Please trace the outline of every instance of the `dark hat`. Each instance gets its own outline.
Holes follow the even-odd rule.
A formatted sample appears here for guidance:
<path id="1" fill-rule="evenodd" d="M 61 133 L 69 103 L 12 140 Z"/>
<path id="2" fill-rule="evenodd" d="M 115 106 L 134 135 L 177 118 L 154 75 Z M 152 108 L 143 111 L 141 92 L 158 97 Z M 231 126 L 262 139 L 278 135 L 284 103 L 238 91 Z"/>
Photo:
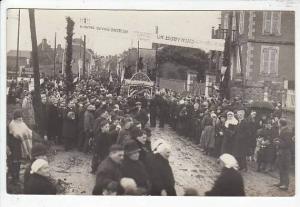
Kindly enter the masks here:
<path id="1" fill-rule="evenodd" d="M 31 151 L 32 157 L 42 156 L 40 155 L 46 155 L 47 153 L 48 148 L 47 150 L 47 148 L 44 144 L 38 143 L 32 147 L 32 153 Z"/>
<path id="2" fill-rule="evenodd" d="M 129 141 L 125 143 L 124 150 L 126 154 L 129 154 L 140 151 L 140 149 L 136 142 L 133 140 L 129 140 Z"/>
<path id="3" fill-rule="evenodd" d="M 22 110 L 18 109 L 14 111 L 13 118 L 16 119 L 22 117 Z"/>
<path id="4" fill-rule="evenodd" d="M 121 151 L 125 150 L 124 149 L 122 145 L 114 144 L 110 147 L 109 151 L 112 152 Z"/>

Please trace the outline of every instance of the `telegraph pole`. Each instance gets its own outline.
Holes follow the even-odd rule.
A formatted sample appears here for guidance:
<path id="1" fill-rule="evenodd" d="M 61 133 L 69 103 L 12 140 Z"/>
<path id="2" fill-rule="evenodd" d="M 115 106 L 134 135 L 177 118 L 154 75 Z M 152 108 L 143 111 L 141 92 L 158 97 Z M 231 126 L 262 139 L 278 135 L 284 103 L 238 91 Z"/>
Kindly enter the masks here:
<path id="1" fill-rule="evenodd" d="M 19 66 L 19 44 L 20 28 L 20 10 L 19 8 L 18 15 L 18 25 L 17 40 L 17 52 L 16 56 L 17 54 L 16 63 L 16 80 L 18 76 Z"/>
<path id="2" fill-rule="evenodd" d="M 56 72 L 55 74 L 56 70 L 56 33 L 55 31 L 54 45 L 54 71 L 53 69 L 54 75 L 53 73 L 54 77 L 55 77 Z"/>
<path id="3" fill-rule="evenodd" d="M 156 43 L 155 50 L 155 68 L 156 72 L 155 76 L 156 75 L 155 79 L 156 85 L 155 83 L 156 87 L 159 87 L 159 78 L 158 63 L 157 59 L 158 57 L 157 53 L 158 49 L 158 43 Z M 156 25 L 155 30 L 156 35 L 158 35 L 158 25 L 157 27 Z"/>
<path id="4" fill-rule="evenodd" d="M 85 75 L 86 73 L 85 63 L 86 61 L 86 35 L 84 35 L 84 43 L 83 47 L 84 45 L 83 58 L 83 79 L 87 78 L 86 77 Z"/>
<path id="5" fill-rule="evenodd" d="M 37 124 L 39 127 L 40 123 L 41 113 L 40 114 L 41 109 L 41 105 L 40 86 L 40 81 L 39 64 L 38 53 L 37 42 L 36 31 L 35 22 L 34 9 L 29 9 L 30 30 L 31 32 L 32 52 L 32 58 L 34 77 L 34 94 L 33 101 L 35 116 L 37 120 Z"/>

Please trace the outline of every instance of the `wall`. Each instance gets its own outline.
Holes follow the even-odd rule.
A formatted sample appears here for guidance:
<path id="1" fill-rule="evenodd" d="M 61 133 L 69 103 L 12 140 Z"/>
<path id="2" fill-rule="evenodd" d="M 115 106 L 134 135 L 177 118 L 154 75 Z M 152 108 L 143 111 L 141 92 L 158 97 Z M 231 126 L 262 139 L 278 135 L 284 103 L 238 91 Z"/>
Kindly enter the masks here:
<path id="1" fill-rule="evenodd" d="M 182 92 L 185 91 L 186 83 L 186 81 L 182 80 L 169 79 L 161 78 L 159 80 L 159 84 L 160 88 L 163 88 L 170 89 L 174 90 L 178 92 Z"/>

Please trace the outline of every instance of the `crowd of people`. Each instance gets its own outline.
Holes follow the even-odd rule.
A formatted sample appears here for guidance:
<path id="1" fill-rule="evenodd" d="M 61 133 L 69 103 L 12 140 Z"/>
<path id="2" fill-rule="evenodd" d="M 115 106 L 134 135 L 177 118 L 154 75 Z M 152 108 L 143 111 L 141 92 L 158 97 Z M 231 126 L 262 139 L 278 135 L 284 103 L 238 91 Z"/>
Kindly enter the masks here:
<path id="1" fill-rule="evenodd" d="M 25 90 L 21 94 L 9 93 L 8 100 L 12 103 L 20 104 L 22 110 L 16 110 L 7 130 L 8 138 L 8 173 L 15 181 L 19 181 L 19 172 L 22 159 L 30 160 L 24 176 L 24 193 L 31 194 L 57 194 L 52 180 L 46 179 L 49 175 L 49 164 L 46 157 L 46 147 L 41 143 L 36 144 L 32 138 L 34 129 L 40 136 L 42 141 L 37 142 L 50 142 L 63 145 L 66 150 L 76 149 L 85 153 L 92 153 L 91 171 L 96 177 L 96 182 L 91 193 L 95 195 L 176 195 L 174 174 L 168 160 L 172 152 L 170 144 L 163 140 L 157 140 L 151 136 L 151 131 L 158 120 L 161 131 L 167 123 L 181 136 L 199 145 L 203 153 L 209 156 L 219 157 L 220 162 L 223 169 L 212 190 L 207 192 L 206 196 L 245 196 L 243 181 L 240 171 L 247 171 L 247 162 L 253 160 L 257 162 L 257 171 L 273 171 L 277 162 L 279 168 L 280 182 L 276 185 L 283 190 L 287 190 L 289 185 L 289 174 L 290 161 L 293 154 L 294 136 L 287 126 L 287 121 L 281 117 L 280 103 L 274 106 L 275 110 L 263 113 L 259 110 L 249 107 L 239 98 L 231 100 L 222 100 L 216 97 L 210 97 L 185 95 L 168 90 L 157 91 L 152 97 L 147 94 L 141 94 L 130 97 L 120 94 L 120 87 L 113 87 L 108 83 L 104 83 L 94 77 L 83 80 L 77 82 L 73 91 L 69 94 L 65 91 L 62 84 L 55 80 L 45 80 L 41 88 L 42 104 L 38 124 L 35 121 L 33 93 Z M 196 191 L 187 191 L 185 195 L 197 195 Z M 10 91 L 14 92 L 17 84 L 10 86 Z"/>

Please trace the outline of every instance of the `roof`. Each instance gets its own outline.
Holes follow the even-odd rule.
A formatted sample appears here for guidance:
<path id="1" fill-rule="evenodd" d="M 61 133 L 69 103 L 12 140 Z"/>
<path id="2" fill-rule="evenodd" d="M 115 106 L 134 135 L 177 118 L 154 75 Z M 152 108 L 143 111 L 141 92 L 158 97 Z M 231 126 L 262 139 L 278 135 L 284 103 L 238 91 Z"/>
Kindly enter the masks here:
<path id="1" fill-rule="evenodd" d="M 19 57 L 25 57 L 30 59 L 31 57 L 31 51 L 19 50 Z M 17 55 L 17 50 L 10 50 L 7 54 L 7 56 L 14 57 L 18 56 Z"/>

